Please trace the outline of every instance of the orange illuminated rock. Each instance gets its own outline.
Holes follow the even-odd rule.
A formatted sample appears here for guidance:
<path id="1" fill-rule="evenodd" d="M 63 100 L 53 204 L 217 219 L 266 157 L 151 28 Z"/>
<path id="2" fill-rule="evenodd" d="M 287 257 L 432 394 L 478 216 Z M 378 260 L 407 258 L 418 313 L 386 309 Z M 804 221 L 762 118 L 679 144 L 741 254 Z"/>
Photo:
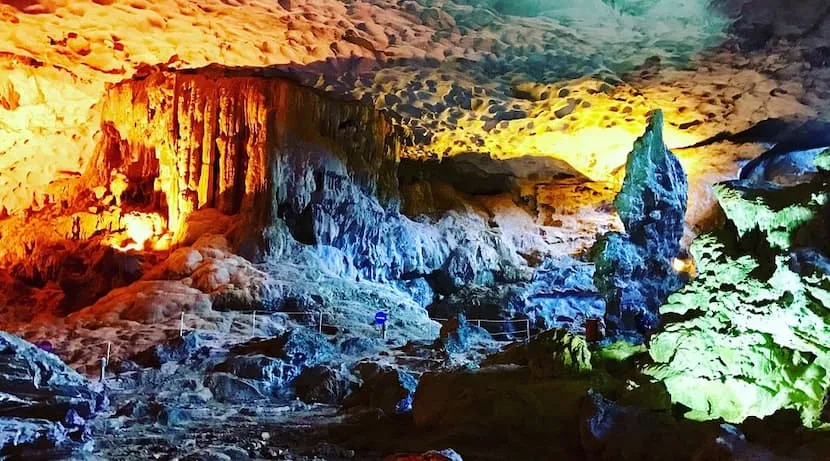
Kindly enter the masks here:
<path id="1" fill-rule="evenodd" d="M 157 323 L 166 319 L 179 317 L 182 311 L 194 313 L 209 311 L 211 307 L 210 297 L 198 290 L 187 286 L 179 281 L 140 281 L 126 287 L 116 289 L 111 292 L 92 305 L 68 317 L 67 321 L 71 324 L 110 323 L 121 320 L 143 323 Z"/>
<path id="2" fill-rule="evenodd" d="M 274 152 L 322 149 L 333 152 L 368 186 L 377 185 L 380 198 L 388 200 L 397 193 L 395 169 L 400 150 L 400 133 L 388 118 L 370 106 L 351 101 L 335 99 L 299 85 L 268 70 L 214 68 L 195 71 L 167 71 L 151 69 L 146 75 L 125 81 L 110 88 L 102 106 L 102 132 L 95 158 L 88 173 L 92 182 L 111 182 L 112 178 L 100 177 L 111 171 L 123 176 L 118 191 L 126 197 L 125 202 L 149 203 L 167 211 L 168 227 L 180 236 L 185 219 L 196 209 L 214 207 L 226 214 L 255 211 L 269 205 L 270 201 L 258 199 L 277 192 L 271 183 L 277 165 Z"/>

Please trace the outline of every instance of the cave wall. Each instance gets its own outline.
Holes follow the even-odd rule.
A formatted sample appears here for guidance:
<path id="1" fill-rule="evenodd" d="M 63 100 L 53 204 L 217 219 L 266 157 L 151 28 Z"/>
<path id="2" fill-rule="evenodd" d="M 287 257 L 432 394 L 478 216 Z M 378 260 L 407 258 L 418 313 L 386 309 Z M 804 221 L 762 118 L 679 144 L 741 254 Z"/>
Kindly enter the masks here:
<path id="1" fill-rule="evenodd" d="M 153 202 L 167 210 L 169 228 L 175 232 L 180 230 L 188 214 L 197 209 L 213 206 L 226 214 L 255 211 L 259 202 L 266 206 L 274 201 L 261 201 L 264 195 L 279 193 L 271 189 L 271 171 L 277 167 L 275 152 L 302 149 L 306 145 L 332 152 L 354 174 L 357 182 L 386 203 L 397 201 L 396 167 L 400 150 L 401 133 L 385 115 L 372 107 L 352 101 L 336 99 L 300 85 L 271 71 L 214 67 L 198 71 L 171 71 L 156 69 L 112 86 L 105 97 L 102 110 L 102 134 L 89 173 L 97 181 L 104 181 L 114 171 L 124 174 L 132 185 L 153 180 Z"/>

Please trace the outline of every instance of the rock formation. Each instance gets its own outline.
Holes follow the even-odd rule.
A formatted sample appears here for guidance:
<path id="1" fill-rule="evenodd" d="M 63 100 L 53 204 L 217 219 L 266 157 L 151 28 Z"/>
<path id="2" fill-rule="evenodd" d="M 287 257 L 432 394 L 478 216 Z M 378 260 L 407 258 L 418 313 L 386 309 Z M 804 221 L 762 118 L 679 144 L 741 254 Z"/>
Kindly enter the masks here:
<path id="1" fill-rule="evenodd" d="M 827 308 L 830 297 L 830 277 L 828 273 L 826 211 L 828 192 L 825 177 L 808 184 L 784 188 L 772 186 L 761 188 L 740 181 L 719 185 L 717 193 L 729 224 L 723 230 L 700 238 L 691 246 L 699 274 L 689 285 L 672 295 L 660 311 L 668 323 L 649 342 L 649 351 L 655 362 L 648 372 L 665 383 L 673 399 L 689 408 L 688 417 L 696 419 L 722 418 L 727 421 L 740 422 L 751 416 L 764 417 L 784 409 L 797 411 L 806 426 L 820 426 L 828 423 L 827 405 L 830 386 L 830 315 Z"/>
<path id="2" fill-rule="evenodd" d="M 110 88 L 103 103 L 102 116 L 103 135 L 91 171 L 106 174 L 114 170 L 125 175 L 131 188 L 125 191 L 127 195 L 157 203 L 168 210 L 168 228 L 178 233 L 192 210 L 212 206 L 227 214 L 254 210 L 258 204 L 285 193 L 273 188 L 272 177 L 279 168 L 279 152 L 292 152 L 310 144 L 323 143 L 355 176 L 359 182 L 386 201 L 394 198 L 396 189 L 395 165 L 398 160 L 400 136 L 396 136 L 391 121 L 372 108 L 358 103 L 334 100 L 267 71 L 214 68 L 195 72 L 170 72 L 152 70 Z M 258 211 L 266 213 L 264 222 L 274 218 L 274 210 Z M 156 196 L 141 197 L 151 190 Z"/>
<path id="3" fill-rule="evenodd" d="M 606 299 L 606 322 L 610 332 L 646 334 L 658 326 L 658 309 L 669 294 L 681 286 L 681 280 L 671 264 L 680 251 L 680 240 L 684 232 L 688 182 L 678 159 L 666 148 L 662 138 L 663 117 L 659 110 L 652 114 L 647 131 L 635 144 L 628 158 L 623 186 L 614 203 L 627 233 L 610 233 L 603 236 L 594 247 L 596 270 L 594 277 L 597 287 Z"/>
<path id="4" fill-rule="evenodd" d="M 56 448 L 65 445 L 82 445 L 89 441 L 87 421 L 106 405 L 105 397 L 93 389 L 89 381 L 67 366 L 55 356 L 8 333 L 0 332 L 0 456 L 25 454 L 26 450 Z"/>
<path id="5" fill-rule="evenodd" d="M 808 120 L 780 150 L 749 164 L 750 181 L 723 183 L 762 148 L 753 144 L 725 145 L 770 126 L 758 121 L 812 117 L 826 111 L 830 85 L 829 9 L 813 0 L 780 15 L 782 28 L 756 23 L 780 0 L 200 0 L 0 0 L 0 297 L 0 326 L 56 355 L 0 332 L 0 457 L 59 458 L 96 443 L 94 456 L 109 459 L 432 459 L 594 459 L 826 458 L 830 436 L 810 429 L 828 426 L 827 306 L 829 299 L 827 151 L 790 152 L 790 147 L 823 147 L 826 122 Z M 694 261 L 675 257 L 697 234 L 716 228 L 726 218 L 726 227 L 693 243 Z M 73 371 L 96 377 L 106 356 L 102 390 Z M 605 317 L 611 338 L 595 342 L 599 317 Z M 99 411 L 108 398 L 115 412 Z"/>

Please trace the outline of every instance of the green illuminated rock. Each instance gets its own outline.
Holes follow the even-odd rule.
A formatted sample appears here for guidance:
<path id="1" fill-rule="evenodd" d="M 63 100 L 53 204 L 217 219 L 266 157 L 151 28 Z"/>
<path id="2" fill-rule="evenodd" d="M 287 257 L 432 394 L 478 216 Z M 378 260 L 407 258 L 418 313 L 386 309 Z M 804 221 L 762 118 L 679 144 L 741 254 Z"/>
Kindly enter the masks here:
<path id="1" fill-rule="evenodd" d="M 816 166 L 819 170 L 828 171 L 830 170 L 830 149 L 829 149 L 817 155 L 814 161 Z"/>
<path id="2" fill-rule="evenodd" d="M 535 336 L 529 343 L 516 345 L 492 356 L 484 361 L 484 365 L 516 364 L 527 365 L 533 378 L 550 378 L 575 377 L 591 372 L 592 368 L 591 357 L 591 352 L 584 337 L 571 334 L 565 329 L 552 329 Z"/>
<path id="3" fill-rule="evenodd" d="M 645 372 L 664 382 L 673 400 L 691 409 L 687 417 L 700 420 L 721 418 L 730 422 L 740 422 L 750 416 L 764 417 L 784 408 L 799 411 L 806 426 L 815 427 L 830 423 L 830 407 L 826 409 L 830 379 L 830 260 L 820 252 L 807 246 L 821 246 L 814 223 L 823 221 L 822 211 L 828 195 L 824 182 L 784 189 L 751 190 L 742 182 L 718 185 L 717 194 L 724 211 L 738 235 L 732 235 L 730 226 L 715 234 L 700 237 L 691 247 L 697 266 L 698 276 L 685 287 L 672 295 L 660 311 L 666 324 L 649 342 L 649 352 L 655 363 Z"/>
<path id="4" fill-rule="evenodd" d="M 658 308 L 665 302 L 668 295 L 682 285 L 682 281 L 671 265 L 680 248 L 680 240 L 683 234 L 687 201 L 688 182 L 680 162 L 665 145 L 662 137 L 663 113 L 658 110 L 651 113 L 645 133 L 635 143 L 627 158 L 625 179 L 614 203 L 626 232 L 609 232 L 599 238 L 592 251 L 595 265 L 594 283 L 606 302 L 605 319 L 610 335 L 644 335 L 654 330 L 659 324 Z"/>
<path id="5" fill-rule="evenodd" d="M 739 182 L 717 184 L 714 189 L 719 202 L 729 219 L 736 227 L 740 237 L 744 237 L 754 230 L 758 230 L 771 247 L 782 250 L 788 250 L 799 236 L 799 231 L 803 225 L 816 217 L 820 208 L 828 202 L 828 193 L 816 192 L 814 184 L 805 184 L 786 188 L 770 186 L 760 189 L 752 189 Z"/>

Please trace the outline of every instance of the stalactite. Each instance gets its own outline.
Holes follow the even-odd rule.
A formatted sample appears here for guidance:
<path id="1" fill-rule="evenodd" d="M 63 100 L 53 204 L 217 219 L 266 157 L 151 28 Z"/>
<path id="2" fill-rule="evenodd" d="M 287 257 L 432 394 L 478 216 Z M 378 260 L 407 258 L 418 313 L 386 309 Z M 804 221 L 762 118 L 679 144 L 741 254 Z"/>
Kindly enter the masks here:
<path id="1" fill-rule="evenodd" d="M 344 161 L 361 185 L 376 193 L 386 203 L 395 199 L 397 191 L 395 168 L 399 154 L 399 132 L 390 119 L 370 106 L 353 101 L 341 100 L 302 86 L 272 71 L 213 67 L 199 70 L 171 71 L 157 69 L 110 87 L 102 109 L 102 134 L 96 163 L 91 167 L 100 171 L 117 170 L 138 183 L 154 177 L 157 192 L 167 210 L 169 228 L 175 232 L 180 230 L 187 216 L 195 209 L 212 206 L 227 214 L 256 211 L 264 194 L 271 193 L 271 163 L 275 153 L 287 150 L 308 148 L 328 150 Z"/>

